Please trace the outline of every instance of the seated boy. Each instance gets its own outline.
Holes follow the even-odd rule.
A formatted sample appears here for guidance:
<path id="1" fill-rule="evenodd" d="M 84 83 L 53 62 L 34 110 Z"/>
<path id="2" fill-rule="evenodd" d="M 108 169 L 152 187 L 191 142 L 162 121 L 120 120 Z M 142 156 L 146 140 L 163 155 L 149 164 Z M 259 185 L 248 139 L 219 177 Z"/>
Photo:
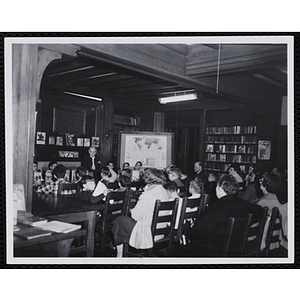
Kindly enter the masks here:
<path id="1" fill-rule="evenodd" d="M 92 176 L 88 175 L 84 175 L 86 176 L 83 176 L 79 183 L 81 190 L 78 196 L 78 199 L 92 203 L 96 203 L 102 200 L 104 201 L 108 191 L 106 187 L 104 186 L 105 188 L 101 190 L 99 189 L 95 196 L 95 189 L 96 185 L 95 180 Z M 99 184 L 103 186 L 103 183 L 99 182 L 97 186 L 97 188 Z"/>
<path id="2" fill-rule="evenodd" d="M 65 179 L 64 179 L 66 172 L 66 167 L 61 164 L 59 164 L 52 170 L 53 181 L 48 182 L 44 187 L 40 187 L 37 191 L 38 192 L 42 192 L 48 194 L 50 193 L 57 194 L 58 192 L 59 183 L 61 182 L 65 182 Z"/>

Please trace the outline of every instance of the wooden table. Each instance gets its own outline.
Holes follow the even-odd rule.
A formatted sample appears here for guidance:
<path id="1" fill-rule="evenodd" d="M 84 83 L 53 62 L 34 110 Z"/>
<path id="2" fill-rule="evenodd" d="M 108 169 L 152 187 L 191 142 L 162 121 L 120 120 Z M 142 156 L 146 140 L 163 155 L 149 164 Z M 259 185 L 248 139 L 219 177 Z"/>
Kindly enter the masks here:
<path id="1" fill-rule="evenodd" d="M 84 222 L 86 231 L 86 256 L 91 257 L 94 255 L 94 243 L 95 223 L 97 212 L 103 210 L 104 204 L 94 204 L 76 199 L 74 195 L 65 196 L 67 195 L 60 196 L 52 194 L 45 194 L 33 193 L 32 212 L 33 214 L 38 216 L 45 217 L 62 221 L 72 223 L 80 223 Z"/>
<path id="2" fill-rule="evenodd" d="M 79 237 L 86 236 L 86 230 L 81 229 L 68 233 L 52 233 L 51 235 L 47 236 L 30 239 L 25 239 L 21 237 L 14 235 L 14 257 L 68 257 L 70 252 L 70 246 L 74 239 Z M 21 229 L 29 226 L 17 224 Z"/>

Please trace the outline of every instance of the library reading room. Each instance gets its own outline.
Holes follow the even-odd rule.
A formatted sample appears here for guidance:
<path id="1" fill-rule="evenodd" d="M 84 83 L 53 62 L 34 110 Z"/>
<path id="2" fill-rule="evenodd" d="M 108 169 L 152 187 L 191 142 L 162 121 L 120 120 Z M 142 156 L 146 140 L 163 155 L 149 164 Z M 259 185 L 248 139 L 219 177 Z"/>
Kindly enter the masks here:
<path id="1" fill-rule="evenodd" d="M 10 263 L 28 263 L 33 262 L 52 263 L 59 259 L 67 262 L 124 263 L 146 262 L 163 263 L 264 262 L 291 262 L 294 256 L 293 209 L 293 155 L 289 155 L 293 147 L 293 85 L 293 39 L 289 36 L 233 39 L 219 36 L 212 39 L 194 36 L 150 39 L 86 38 L 53 39 L 45 38 L 6 38 L 5 90 L 6 111 L 11 120 L 6 119 L 7 153 L 7 209 L 7 256 Z"/>

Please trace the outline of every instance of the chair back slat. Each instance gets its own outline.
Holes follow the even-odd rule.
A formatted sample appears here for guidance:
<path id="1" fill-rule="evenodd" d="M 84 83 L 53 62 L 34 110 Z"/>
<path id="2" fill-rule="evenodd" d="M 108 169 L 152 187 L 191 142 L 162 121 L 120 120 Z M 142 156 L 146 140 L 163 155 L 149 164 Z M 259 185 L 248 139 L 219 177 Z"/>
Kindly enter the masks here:
<path id="1" fill-rule="evenodd" d="M 130 209 L 134 208 L 139 198 L 139 197 L 142 193 L 142 191 L 135 191 L 131 189 L 129 190 L 128 199 L 128 204 L 125 215 L 128 216 L 129 216 Z"/>

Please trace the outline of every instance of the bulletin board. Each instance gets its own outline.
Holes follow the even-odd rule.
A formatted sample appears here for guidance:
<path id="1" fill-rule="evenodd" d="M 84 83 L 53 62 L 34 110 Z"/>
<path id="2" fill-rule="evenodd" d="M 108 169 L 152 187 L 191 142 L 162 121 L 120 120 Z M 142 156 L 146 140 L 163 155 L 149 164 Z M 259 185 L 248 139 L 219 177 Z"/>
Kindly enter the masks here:
<path id="1" fill-rule="evenodd" d="M 174 133 L 167 133 L 145 132 L 136 131 L 132 132 L 119 132 L 119 164 L 121 168 L 124 162 L 128 162 L 130 166 L 134 166 L 137 161 L 141 161 L 144 168 L 151 167 L 161 169 L 166 168 L 168 165 L 173 163 L 173 150 L 174 146 L 173 143 Z"/>

